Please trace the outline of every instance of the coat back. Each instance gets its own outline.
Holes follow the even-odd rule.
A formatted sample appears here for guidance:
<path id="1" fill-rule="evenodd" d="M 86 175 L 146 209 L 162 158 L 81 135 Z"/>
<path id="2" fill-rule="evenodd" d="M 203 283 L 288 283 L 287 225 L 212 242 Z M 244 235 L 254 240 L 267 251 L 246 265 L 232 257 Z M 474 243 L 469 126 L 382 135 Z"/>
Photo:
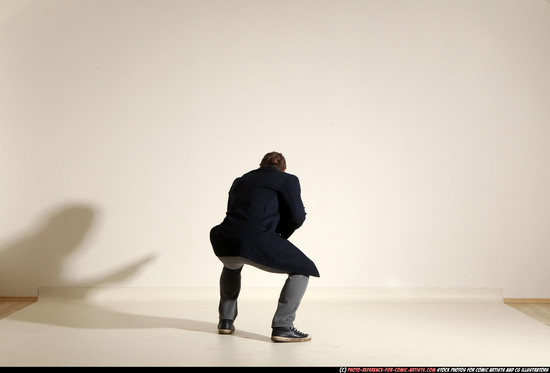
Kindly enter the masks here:
<path id="1" fill-rule="evenodd" d="M 282 270 L 288 273 L 319 276 L 316 266 L 310 259 L 287 239 L 305 222 L 306 214 L 302 200 L 299 179 L 294 175 L 284 172 L 272 167 L 262 167 L 245 174 L 234 181 L 229 192 L 226 216 L 222 223 L 211 229 L 210 238 L 216 256 L 241 256 L 263 265 Z"/>

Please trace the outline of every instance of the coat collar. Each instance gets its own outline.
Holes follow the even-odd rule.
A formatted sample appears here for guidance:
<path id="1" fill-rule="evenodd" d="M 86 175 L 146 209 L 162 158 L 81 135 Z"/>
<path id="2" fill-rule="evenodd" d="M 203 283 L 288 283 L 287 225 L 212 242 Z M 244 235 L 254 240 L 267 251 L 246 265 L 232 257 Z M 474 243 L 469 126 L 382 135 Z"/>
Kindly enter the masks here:
<path id="1" fill-rule="evenodd" d="M 274 166 L 263 166 L 258 169 L 263 170 L 272 171 L 283 172 Z"/>

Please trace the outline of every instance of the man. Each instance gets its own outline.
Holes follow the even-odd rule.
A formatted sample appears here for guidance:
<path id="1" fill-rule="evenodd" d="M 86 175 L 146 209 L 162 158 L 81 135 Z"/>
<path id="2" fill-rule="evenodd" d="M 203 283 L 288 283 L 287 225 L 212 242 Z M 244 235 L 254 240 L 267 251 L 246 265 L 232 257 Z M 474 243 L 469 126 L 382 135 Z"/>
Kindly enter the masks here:
<path id="1" fill-rule="evenodd" d="M 272 342 L 301 342 L 310 340 L 311 336 L 296 329 L 294 325 L 297 310 L 308 285 L 309 276 L 319 277 L 319 273 L 315 265 L 310 259 L 288 240 L 292 233 L 302 225 L 305 220 L 306 214 L 301 198 L 300 182 L 296 176 L 286 173 L 286 161 L 282 153 L 272 152 L 265 155 L 258 169 L 248 172 L 234 181 L 229 192 L 226 216 L 222 223 L 212 228 L 210 234 L 210 239 L 214 252 L 224 265 L 220 279 L 220 296 L 218 333 L 223 334 L 232 334 L 235 329 L 233 324 L 237 314 L 237 300 L 241 286 L 241 271 L 244 263 L 269 272 L 289 274 L 281 291 L 276 311 L 272 321 Z"/>

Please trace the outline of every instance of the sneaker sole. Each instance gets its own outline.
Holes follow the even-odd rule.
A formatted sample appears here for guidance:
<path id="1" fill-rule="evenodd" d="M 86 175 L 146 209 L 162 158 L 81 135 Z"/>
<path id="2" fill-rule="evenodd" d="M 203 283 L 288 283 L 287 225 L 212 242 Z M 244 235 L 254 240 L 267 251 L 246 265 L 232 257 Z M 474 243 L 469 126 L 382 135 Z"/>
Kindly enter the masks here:
<path id="1" fill-rule="evenodd" d="M 279 337 L 281 336 L 272 336 L 271 339 L 274 342 L 306 342 L 311 340 L 311 336 L 308 335 L 307 337 L 301 338 Z"/>
<path id="2" fill-rule="evenodd" d="M 230 330 L 228 329 L 218 329 L 218 333 L 221 334 L 230 334 L 234 333 L 235 329 L 234 328 Z"/>

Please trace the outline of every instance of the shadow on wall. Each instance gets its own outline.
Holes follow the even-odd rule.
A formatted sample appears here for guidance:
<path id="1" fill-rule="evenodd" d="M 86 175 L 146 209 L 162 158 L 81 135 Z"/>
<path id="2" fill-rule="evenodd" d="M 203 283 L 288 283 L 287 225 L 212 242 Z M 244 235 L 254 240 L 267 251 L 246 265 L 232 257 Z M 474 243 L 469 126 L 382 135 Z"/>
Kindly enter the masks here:
<path id="1" fill-rule="evenodd" d="M 99 278 L 80 282 L 71 280 L 66 277 L 67 262 L 71 254 L 78 250 L 88 235 L 94 223 L 95 211 L 89 204 L 73 204 L 64 206 L 54 212 L 36 229 L 14 243 L 8 244 L 0 248 L 0 296 L 35 296 L 39 287 L 79 287 L 88 288 L 99 287 L 123 282 L 138 271 L 142 266 L 154 259 L 154 256 L 148 256 L 114 270 L 110 273 Z"/>

